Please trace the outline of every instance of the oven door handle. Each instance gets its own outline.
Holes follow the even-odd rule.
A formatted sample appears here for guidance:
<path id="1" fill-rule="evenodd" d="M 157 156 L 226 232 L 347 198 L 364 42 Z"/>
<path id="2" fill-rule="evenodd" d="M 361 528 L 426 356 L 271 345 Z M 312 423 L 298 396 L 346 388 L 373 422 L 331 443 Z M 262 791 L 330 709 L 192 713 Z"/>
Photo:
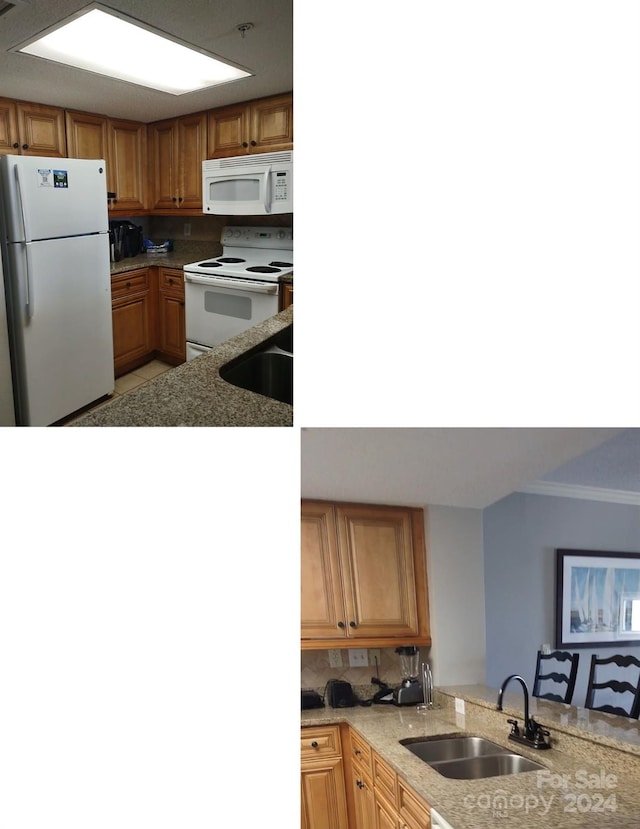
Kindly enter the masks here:
<path id="1" fill-rule="evenodd" d="M 278 283 L 262 283 L 245 280 L 241 280 L 225 282 L 218 281 L 214 278 L 204 277 L 200 277 L 191 273 L 185 272 L 184 277 L 186 282 L 205 285 L 211 288 L 225 288 L 231 290 L 271 294 L 278 294 Z"/>

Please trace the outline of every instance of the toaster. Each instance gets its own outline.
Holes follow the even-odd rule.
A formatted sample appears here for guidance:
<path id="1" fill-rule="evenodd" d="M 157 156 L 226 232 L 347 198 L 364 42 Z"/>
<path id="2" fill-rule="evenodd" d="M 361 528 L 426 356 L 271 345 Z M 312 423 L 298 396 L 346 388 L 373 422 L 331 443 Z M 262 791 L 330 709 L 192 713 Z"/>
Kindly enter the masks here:
<path id="1" fill-rule="evenodd" d="M 329 680 L 325 690 L 325 698 L 331 707 L 336 708 L 353 707 L 359 704 L 350 683 L 342 680 Z"/>

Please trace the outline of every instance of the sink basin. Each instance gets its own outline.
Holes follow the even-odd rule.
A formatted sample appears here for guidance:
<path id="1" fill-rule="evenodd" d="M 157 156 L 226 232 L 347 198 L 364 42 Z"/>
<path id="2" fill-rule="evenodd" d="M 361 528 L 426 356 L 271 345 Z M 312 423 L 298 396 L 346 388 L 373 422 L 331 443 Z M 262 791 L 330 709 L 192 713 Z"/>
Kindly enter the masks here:
<path id="1" fill-rule="evenodd" d="M 469 758 L 500 753 L 508 753 L 508 749 L 502 747 L 481 737 L 473 736 L 455 736 L 446 738 L 409 738 L 399 742 L 427 763 L 449 760 Z"/>
<path id="2" fill-rule="evenodd" d="M 505 748 L 481 737 L 462 735 L 440 737 L 402 739 L 400 743 L 435 770 L 444 776 L 457 779 L 473 779 L 511 774 L 544 769 L 544 766 L 512 752 Z"/>
<path id="3" fill-rule="evenodd" d="M 225 381 L 242 388 L 288 404 L 293 404 L 293 357 L 286 354 L 264 351 L 251 354 L 237 362 L 228 364 L 220 369 L 220 375 Z"/>
<path id="4" fill-rule="evenodd" d="M 544 769 L 545 767 L 520 755 L 509 753 L 502 753 L 493 755 L 478 756 L 464 759 L 438 762 L 430 764 L 433 768 L 445 777 L 459 779 L 476 779 Z"/>
<path id="5" fill-rule="evenodd" d="M 274 345 L 282 350 L 292 354 L 293 352 L 293 323 L 280 332 L 272 341 L 272 345 Z"/>

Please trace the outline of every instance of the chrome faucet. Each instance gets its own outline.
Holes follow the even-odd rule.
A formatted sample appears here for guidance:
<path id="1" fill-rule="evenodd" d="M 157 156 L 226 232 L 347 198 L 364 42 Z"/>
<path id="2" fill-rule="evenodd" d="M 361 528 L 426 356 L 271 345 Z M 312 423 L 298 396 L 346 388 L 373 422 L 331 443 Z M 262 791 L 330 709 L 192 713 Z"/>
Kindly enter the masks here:
<path id="1" fill-rule="evenodd" d="M 514 674 L 507 677 L 504 681 L 499 689 L 496 707 L 498 711 L 503 711 L 502 702 L 503 694 L 508 684 L 515 679 L 521 684 L 524 696 L 524 718 L 523 731 L 521 732 L 516 719 L 508 719 L 507 722 L 512 725 L 512 729 L 509 735 L 509 739 L 528 745 L 533 748 L 542 749 L 547 749 L 551 747 L 549 743 L 545 740 L 545 736 L 549 737 L 549 732 L 541 727 L 534 719 L 529 717 L 529 693 L 525 680 L 519 675 Z"/>

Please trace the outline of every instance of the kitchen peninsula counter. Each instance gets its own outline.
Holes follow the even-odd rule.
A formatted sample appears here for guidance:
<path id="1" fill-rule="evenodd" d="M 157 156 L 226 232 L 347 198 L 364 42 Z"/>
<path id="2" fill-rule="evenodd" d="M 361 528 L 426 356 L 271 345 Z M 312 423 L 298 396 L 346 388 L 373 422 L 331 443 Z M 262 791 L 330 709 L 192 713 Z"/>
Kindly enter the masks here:
<path id="1" fill-rule="evenodd" d="M 147 382 L 139 388 L 108 402 L 70 423 L 70 426 L 293 426 L 293 406 L 240 388 L 225 382 L 219 375 L 220 367 L 246 352 L 258 346 L 293 322 L 293 305 L 278 314 L 229 340 L 206 353 Z"/>
<path id="2" fill-rule="evenodd" d="M 640 747 L 637 742 L 638 722 L 626 723 L 626 718 L 589 712 L 594 723 L 598 723 L 597 733 L 578 727 L 578 721 L 584 722 L 583 709 L 532 699 L 531 714 L 551 732 L 552 748 L 546 751 L 537 751 L 509 741 L 507 718 L 515 717 L 522 723 L 523 694 L 507 691 L 504 698 L 504 712 L 494 710 L 498 690 L 472 686 L 467 694 L 466 688 L 441 689 L 435 693 L 436 708 L 425 713 L 417 712 L 415 706 L 400 707 L 379 705 L 342 709 L 325 708 L 301 712 L 302 727 L 344 722 L 356 729 L 394 770 L 456 829 L 489 829 L 498 826 L 522 829 L 546 829 L 550 826 L 629 829 L 640 826 Z M 459 780 L 444 777 L 399 743 L 400 739 L 457 733 L 479 735 L 541 764 L 547 770 L 479 779 Z M 465 714 L 457 714 L 454 709 L 454 695 L 465 700 Z M 623 739 L 625 724 L 631 728 L 627 739 Z M 569 718 L 562 732 L 562 719 L 567 713 Z"/>

